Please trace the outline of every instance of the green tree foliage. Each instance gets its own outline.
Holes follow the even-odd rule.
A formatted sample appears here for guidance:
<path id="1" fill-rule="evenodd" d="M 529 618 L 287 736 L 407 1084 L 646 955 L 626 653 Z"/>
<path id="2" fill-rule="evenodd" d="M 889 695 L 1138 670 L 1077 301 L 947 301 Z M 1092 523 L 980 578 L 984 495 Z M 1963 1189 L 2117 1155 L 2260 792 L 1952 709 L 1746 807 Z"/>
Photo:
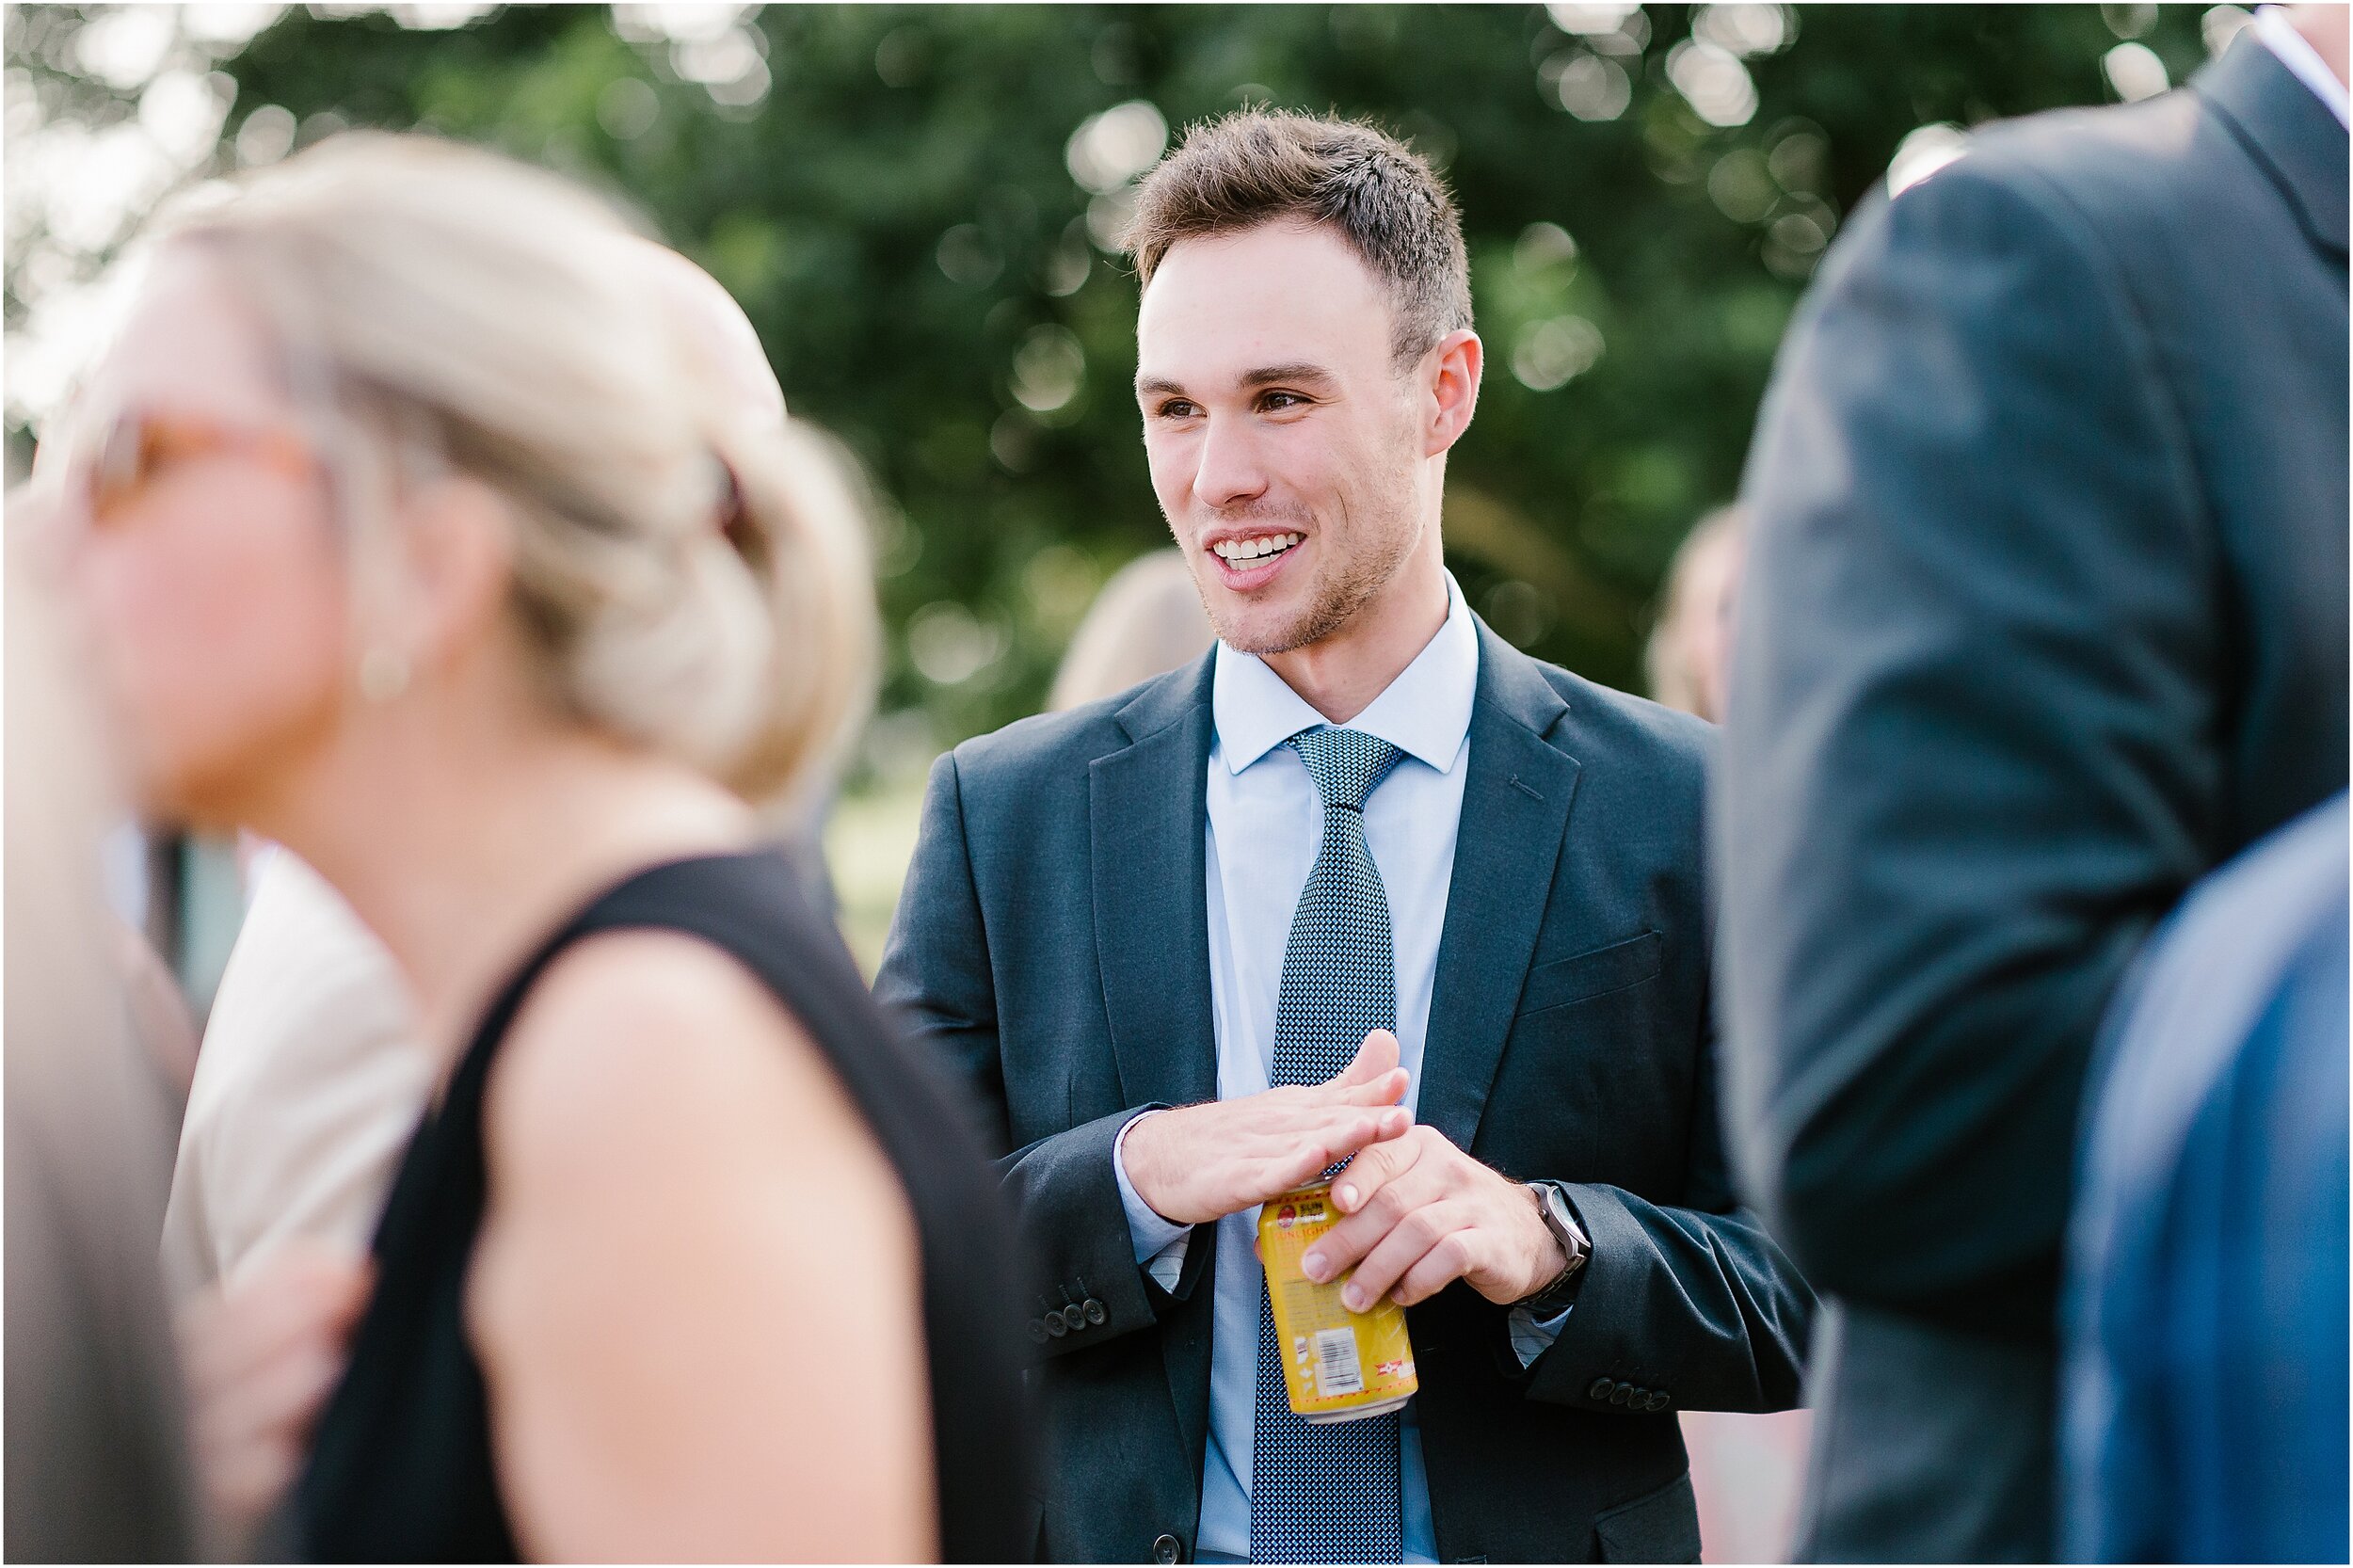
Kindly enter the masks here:
<path id="1" fill-rule="evenodd" d="M 289 12 L 219 64 L 236 88 L 224 145 L 263 114 L 248 157 L 289 110 L 304 142 L 344 126 L 424 127 L 548 162 L 612 191 L 731 288 L 761 331 L 794 408 L 847 439 L 888 497 L 878 547 L 892 649 L 882 744 L 920 752 L 1032 711 L 1095 587 L 1119 563 L 1166 537 L 1145 477 L 1132 397 L 1134 280 L 1099 243 L 1118 216 L 1121 179 L 1158 150 L 1160 131 L 1254 102 L 1371 117 L 1408 136 L 1446 169 L 1463 206 L 1490 371 L 1477 422 L 1451 463 L 1449 556 L 1472 600 L 1513 641 L 1603 680 L 1640 689 L 1639 644 L 1664 567 L 1693 519 L 1733 492 L 1772 354 L 1818 252 L 1916 128 L 2115 100 L 2119 40 L 2137 39 L 2177 84 L 2204 58 L 2199 8 L 2017 6 L 1649 7 L 1615 23 L 1605 7 L 1010 6 L 768 8 L 673 39 L 642 8 L 506 7 L 453 30 L 415 30 L 351 7 Z"/>

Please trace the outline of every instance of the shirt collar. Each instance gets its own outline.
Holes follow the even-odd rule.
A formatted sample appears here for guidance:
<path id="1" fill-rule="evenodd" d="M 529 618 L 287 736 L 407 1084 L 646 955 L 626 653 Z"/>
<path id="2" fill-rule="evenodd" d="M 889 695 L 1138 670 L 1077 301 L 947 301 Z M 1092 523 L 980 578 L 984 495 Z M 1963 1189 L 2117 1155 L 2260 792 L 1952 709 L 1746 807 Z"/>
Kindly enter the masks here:
<path id="1" fill-rule="evenodd" d="M 1346 728 L 1374 735 L 1439 772 L 1450 772 L 1462 750 L 1476 696 L 1479 648 L 1475 624 L 1451 572 L 1446 574 L 1449 608 L 1446 621 L 1413 662 Z M 1239 774 L 1299 731 L 1325 727 L 1328 722 L 1259 658 L 1218 643 L 1212 684 L 1212 708 L 1220 753 L 1230 773 Z"/>
<path id="2" fill-rule="evenodd" d="M 2321 100 L 2342 125 L 2350 124 L 2347 86 L 2340 81 L 2315 50 L 2277 6 L 2265 6 L 2256 10 L 2253 27 L 2255 37 L 2270 50 L 2292 73 Z"/>

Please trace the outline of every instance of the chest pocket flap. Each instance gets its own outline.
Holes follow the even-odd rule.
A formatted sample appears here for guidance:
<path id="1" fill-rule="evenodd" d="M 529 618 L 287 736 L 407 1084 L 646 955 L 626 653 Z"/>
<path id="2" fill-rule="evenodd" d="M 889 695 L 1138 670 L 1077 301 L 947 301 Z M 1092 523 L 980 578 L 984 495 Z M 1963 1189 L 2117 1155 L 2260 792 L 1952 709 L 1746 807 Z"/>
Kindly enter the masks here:
<path id="1" fill-rule="evenodd" d="M 1521 1016 L 1572 1004 L 1645 982 L 1659 974 L 1663 959 L 1663 936 L 1650 931 L 1572 956 L 1539 964 L 1530 970 L 1523 991 L 1519 1013 Z"/>

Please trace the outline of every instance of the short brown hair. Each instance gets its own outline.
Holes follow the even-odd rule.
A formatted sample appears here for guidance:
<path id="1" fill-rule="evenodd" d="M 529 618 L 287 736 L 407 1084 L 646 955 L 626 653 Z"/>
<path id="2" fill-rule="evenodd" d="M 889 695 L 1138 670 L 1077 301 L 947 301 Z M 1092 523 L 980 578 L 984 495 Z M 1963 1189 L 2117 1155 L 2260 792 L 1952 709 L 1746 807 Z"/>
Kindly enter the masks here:
<path id="1" fill-rule="evenodd" d="M 1390 290 L 1395 326 L 1393 349 L 1401 364 L 1410 364 L 1449 332 L 1472 325 L 1467 263 L 1458 215 L 1442 180 L 1413 150 L 1372 125 L 1286 111 L 1242 110 L 1190 127 L 1182 143 L 1144 180 L 1123 242 L 1145 285 L 1171 247 L 1184 239 L 1228 233 L 1287 219 L 1333 225 Z"/>

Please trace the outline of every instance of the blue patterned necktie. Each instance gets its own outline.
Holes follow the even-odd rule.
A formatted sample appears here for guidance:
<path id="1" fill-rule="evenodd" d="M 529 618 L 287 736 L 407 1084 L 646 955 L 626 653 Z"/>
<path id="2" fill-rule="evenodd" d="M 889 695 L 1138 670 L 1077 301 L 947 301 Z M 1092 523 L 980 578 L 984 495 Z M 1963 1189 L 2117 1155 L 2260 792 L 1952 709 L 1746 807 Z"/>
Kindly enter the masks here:
<path id="1" fill-rule="evenodd" d="M 1326 808 L 1320 849 L 1293 917 L 1280 980 L 1271 1086 L 1323 1082 L 1349 1064 L 1369 1031 L 1396 1025 L 1396 979 L 1389 906 L 1367 845 L 1362 817 L 1363 803 L 1402 755 L 1395 746 L 1373 736 L 1343 728 L 1325 728 L 1294 735 L 1288 743 L 1303 759 Z M 1268 1296 L 1261 1288 L 1251 1502 L 1251 1558 L 1256 1562 L 1399 1562 L 1401 1559 L 1400 1420 L 1396 1412 L 1343 1423 L 1311 1424 L 1290 1410 Z"/>

